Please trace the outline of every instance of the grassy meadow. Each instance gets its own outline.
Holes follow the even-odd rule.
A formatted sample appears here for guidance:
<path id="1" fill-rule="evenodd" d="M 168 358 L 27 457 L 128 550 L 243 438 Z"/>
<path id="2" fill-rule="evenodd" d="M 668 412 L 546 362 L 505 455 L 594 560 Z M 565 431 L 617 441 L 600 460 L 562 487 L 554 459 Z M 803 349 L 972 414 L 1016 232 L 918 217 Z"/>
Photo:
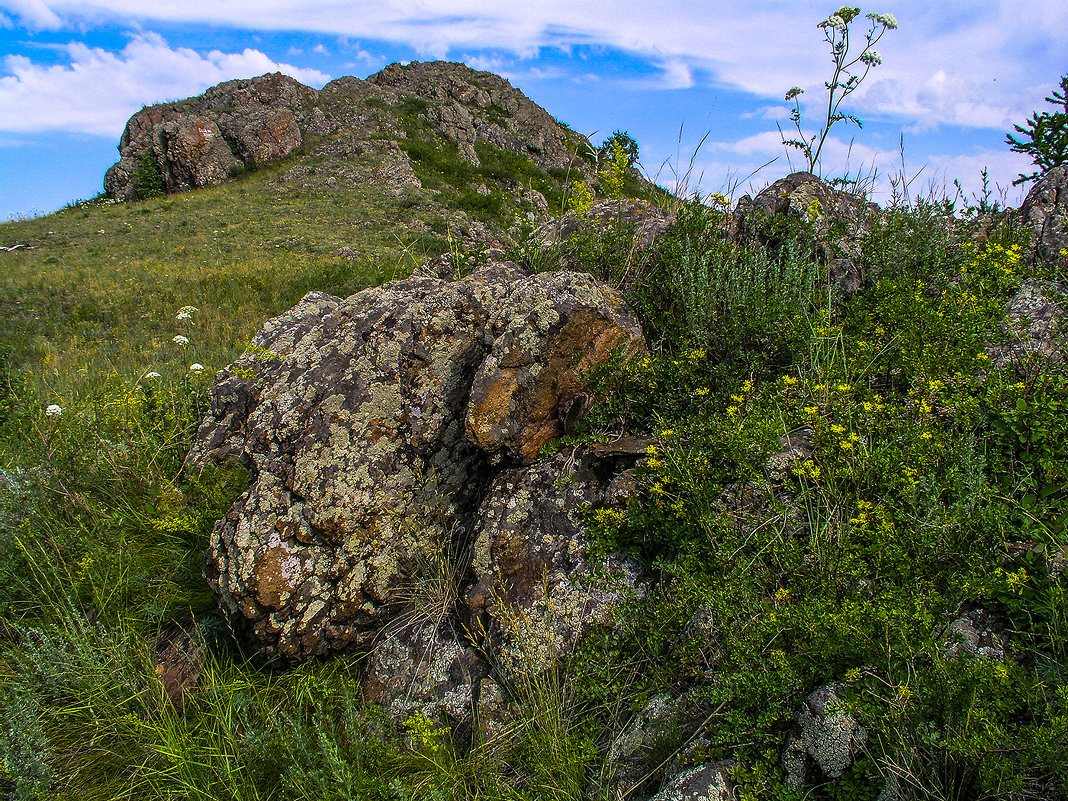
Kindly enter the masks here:
<path id="1" fill-rule="evenodd" d="M 241 471 L 182 469 L 215 371 L 232 361 L 261 323 L 314 289 L 345 295 L 407 273 L 426 257 L 453 249 L 456 216 L 423 198 L 389 199 L 372 187 L 339 188 L 279 182 L 287 162 L 215 188 L 121 205 L 89 200 L 45 217 L 0 225 L 0 246 L 32 246 L 0 253 L 0 787 L 12 799 L 610 799 L 648 797 L 665 777 L 664 767 L 734 758 L 740 798 L 876 800 L 888 785 L 900 799 L 1063 798 L 1068 786 L 1068 582 L 1061 568 L 1068 539 L 1068 372 L 1057 357 L 1021 357 L 995 368 L 987 349 L 1014 340 L 1003 309 L 1024 280 L 1054 278 L 1068 260 L 1031 269 L 1021 255 L 1026 236 L 1007 216 L 987 233 L 978 212 L 935 198 L 889 208 L 862 245 L 868 288 L 847 300 L 835 292 L 816 254 L 814 207 L 808 221 L 767 220 L 768 245 L 739 247 L 724 241 L 727 207 L 674 200 L 679 219 L 649 259 L 625 264 L 627 227 L 576 237 L 562 247 L 606 280 L 624 275 L 654 352 L 595 376 L 606 398 L 560 448 L 605 438 L 620 428 L 656 438 L 639 473 L 642 490 L 625 512 L 589 509 L 589 529 L 600 550 L 629 549 L 652 568 L 648 597 L 546 674 L 514 683 L 514 721 L 502 736 L 479 739 L 417 718 L 396 729 L 359 698 L 359 654 L 285 670 L 252 664 L 222 626 L 200 574 L 209 532 L 247 482 Z M 840 685 L 844 704 L 870 732 L 856 763 L 837 779 L 789 788 L 779 756 L 805 696 L 830 681 Z M 643 779 L 617 783 L 611 747 L 632 717 L 657 697 L 672 697 L 675 711 L 640 751 Z M 157 654 L 190 632 L 204 672 L 178 703 L 168 695 Z M 1006 657 L 980 657 L 947 646 L 955 618 L 986 614 Z M 769 477 L 768 460 L 791 432 L 808 438 L 805 456 Z M 511 256 L 551 264 L 517 246 Z"/>

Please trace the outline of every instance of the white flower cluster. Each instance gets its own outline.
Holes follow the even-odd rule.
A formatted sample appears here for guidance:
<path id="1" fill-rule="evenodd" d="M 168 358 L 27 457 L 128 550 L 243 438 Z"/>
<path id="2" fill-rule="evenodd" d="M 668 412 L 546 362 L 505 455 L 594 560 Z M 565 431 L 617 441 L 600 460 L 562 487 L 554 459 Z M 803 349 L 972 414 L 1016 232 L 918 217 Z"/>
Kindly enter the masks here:
<path id="1" fill-rule="evenodd" d="M 860 61 L 870 66 L 874 66 L 882 64 L 882 56 L 878 51 L 870 50 L 863 53 L 860 57 Z"/>
<path id="2" fill-rule="evenodd" d="M 896 18 L 893 14 L 883 14 L 872 13 L 865 15 L 870 19 L 879 24 L 883 24 L 887 29 L 894 30 L 898 28 L 898 22 Z"/>
<path id="3" fill-rule="evenodd" d="M 153 379 L 153 380 L 161 378 L 161 374 L 155 371 L 151 371 L 145 374 L 145 378 L 149 379 Z"/>
<path id="4" fill-rule="evenodd" d="M 180 321 L 183 320 L 188 320 L 192 319 L 192 314 L 200 310 L 196 307 L 187 305 L 180 308 L 177 314 L 176 319 Z"/>
<path id="5" fill-rule="evenodd" d="M 843 31 L 847 30 L 847 25 L 845 21 L 841 16 L 835 14 L 830 16 L 818 24 L 818 28 L 836 28 Z"/>
<path id="6" fill-rule="evenodd" d="M 191 372 L 202 372 L 205 368 L 203 364 L 197 363 L 192 363 L 189 368 Z"/>
<path id="7" fill-rule="evenodd" d="M 59 405 L 51 404 L 46 407 L 45 411 L 45 415 L 51 417 L 57 417 L 62 415 L 62 409 Z"/>
<path id="8" fill-rule="evenodd" d="M 178 335 L 173 337 L 172 341 L 176 344 L 183 346 L 189 344 L 189 339 L 182 335 Z"/>

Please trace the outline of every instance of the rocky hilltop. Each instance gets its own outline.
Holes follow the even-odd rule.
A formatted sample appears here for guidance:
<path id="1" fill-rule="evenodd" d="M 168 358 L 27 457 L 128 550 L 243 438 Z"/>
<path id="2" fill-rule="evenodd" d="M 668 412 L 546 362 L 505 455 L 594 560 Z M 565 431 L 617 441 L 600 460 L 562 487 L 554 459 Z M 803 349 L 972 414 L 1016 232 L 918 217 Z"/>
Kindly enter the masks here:
<path id="1" fill-rule="evenodd" d="M 161 193 L 174 193 L 225 182 L 247 170 L 267 166 L 299 150 L 314 159 L 337 162 L 330 174 L 336 181 L 374 181 L 395 190 L 443 181 L 463 189 L 469 182 L 441 163 L 440 150 L 450 151 L 471 172 L 503 158 L 511 163 L 520 158 L 528 172 L 543 176 L 554 170 L 572 171 L 576 177 L 591 176 L 594 168 L 578 156 L 589 144 L 500 76 L 448 62 L 393 64 L 364 80 L 343 76 L 317 91 L 279 73 L 219 84 L 198 97 L 144 108 L 129 120 L 119 143 L 120 160 L 105 174 L 105 191 L 112 199 L 124 201 Z M 518 191 L 515 201 L 543 212 L 547 206 L 543 193 Z M 471 182 L 474 192 L 486 195 L 499 170 L 485 170 Z M 287 176 L 291 180 L 306 178 L 314 165 L 296 165 Z"/>

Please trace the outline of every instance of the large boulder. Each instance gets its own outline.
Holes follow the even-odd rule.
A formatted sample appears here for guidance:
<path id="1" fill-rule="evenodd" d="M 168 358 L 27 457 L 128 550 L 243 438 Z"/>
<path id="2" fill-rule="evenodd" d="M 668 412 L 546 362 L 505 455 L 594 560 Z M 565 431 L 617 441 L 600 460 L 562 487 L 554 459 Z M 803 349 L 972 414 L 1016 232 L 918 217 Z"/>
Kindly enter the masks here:
<path id="1" fill-rule="evenodd" d="M 611 356 L 612 346 L 625 353 L 644 347 L 639 327 L 617 292 L 585 275 L 562 273 L 526 276 L 514 264 L 495 263 L 458 282 L 420 276 L 367 290 L 344 300 L 314 292 L 288 312 L 264 325 L 244 355 L 220 373 L 211 393 L 211 407 L 187 463 L 239 461 L 250 469 L 252 484 L 212 533 L 206 574 L 227 622 L 262 654 L 294 661 L 374 641 L 385 625 L 404 614 L 421 566 L 443 552 L 460 553 L 487 529 L 475 516 L 496 473 L 530 461 L 540 445 L 563 430 L 573 415 L 575 397 L 587 391 L 579 371 Z M 527 537 L 544 536 L 527 526 Z"/>
<path id="2" fill-rule="evenodd" d="M 1037 181 L 1028 193 L 1020 207 L 1019 218 L 1023 227 L 1031 229 L 1032 233 L 1027 250 L 1028 260 L 1035 264 L 1050 264 L 1058 261 L 1063 264 L 1068 261 L 1068 257 L 1062 256 L 1062 251 L 1068 247 L 1068 166 L 1061 166 L 1050 170 Z"/>

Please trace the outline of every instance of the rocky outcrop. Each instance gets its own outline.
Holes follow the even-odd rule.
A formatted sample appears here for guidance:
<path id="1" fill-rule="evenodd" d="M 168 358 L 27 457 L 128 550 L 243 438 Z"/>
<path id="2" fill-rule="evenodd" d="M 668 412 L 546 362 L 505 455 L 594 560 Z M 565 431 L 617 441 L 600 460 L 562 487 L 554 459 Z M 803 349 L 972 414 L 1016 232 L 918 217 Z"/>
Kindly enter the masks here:
<path id="1" fill-rule="evenodd" d="M 1055 262 L 1065 264 L 1068 260 L 1061 252 L 1068 247 L 1068 166 L 1060 166 L 1050 170 L 1038 180 L 1028 193 L 1019 210 L 1019 219 L 1022 226 L 1032 231 L 1026 254 L 1029 261 L 1034 264 L 1051 264 Z"/>
<path id="2" fill-rule="evenodd" d="M 212 532 L 206 574 L 226 621 L 262 655 L 296 661 L 357 646 L 375 650 L 369 694 L 397 712 L 429 706 L 452 718 L 461 707 L 473 710 L 489 668 L 482 655 L 493 651 L 498 672 L 526 657 L 527 627 L 542 634 L 549 658 L 571 644 L 637 583 L 638 567 L 624 558 L 590 558 L 579 509 L 626 498 L 613 487 L 618 462 L 635 459 L 627 454 L 586 454 L 530 465 L 539 448 L 581 416 L 576 399 L 590 395 L 581 374 L 616 352 L 630 353 L 644 347 L 640 329 L 618 293 L 588 276 L 566 272 L 527 276 L 511 263 L 494 263 L 459 281 L 417 277 L 362 292 L 344 300 L 315 292 L 261 329 L 243 356 L 219 374 L 211 393 L 211 407 L 186 462 L 241 462 L 251 473 L 251 486 Z"/>
<path id="3" fill-rule="evenodd" d="M 162 179 L 162 191 L 170 193 L 221 183 L 241 168 L 268 164 L 289 154 L 303 143 L 305 130 L 323 127 L 313 107 L 318 92 L 284 75 L 276 73 L 251 79 L 231 81 L 213 87 L 201 96 L 176 103 L 144 108 L 128 121 L 119 143 L 120 159 L 105 175 L 105 190 L 112 199 L 128 200 L 138 195 L 145 170 L 154 167 Z"/>
<path id="4" fill-rule="evenodd" d="M 537 169 L 570 168 L 580 177 L 594 169 L 576 156 L 583 138 L 558 124 L 548 113 L 501 77 L 448 62 L 412 63 L 405 65 L 394 64 L 365 80 L 349 77 L 339 78 L 317 91 L 279 73 L 223 83 L 194 98 L 145 108 L 129 119 L 119 144 L 120 159 L 105 176 L 105 190 L 111 198 L 125 201 L 160 191 L 172 193 L 220 183 L 247 169 L 272 164 L 304 146 L 315 145 L 315 158 L 333 160 L 335 179 L 384 183 L 400 192 L 421 186 L 408 154 L 398 143 L 435 138 L 455 146 L 463 160 L 475 167 L 480 166 L 479 143 L 527 157 Z M 518 198 L 519 204 L 536 210 L 546 202 L 536 191 L 537 197 Z M 290 179 L 306 178 L 315 168 L 307 165 L 287 174 Z M 365 163 L 354 165 L 351 160 L 362 155 Z"/>
<path id="5" fill-rule="evenodd" d="M 446 62 L 412 62 L 407 65 L 393 64 L 367 79 L 368 85 L 403 96 L 413 96 L 430 101 L 420 114 L 435 132 L 457 145 L 464 158 L 476 166 L 480 162 L 475 147 L 480 140 L 500 149 L 528 155 L 541 169 L 579 167 L 580 161 L 575 156 L 576 135 L 559 125 L 549 113 L 518 91 L 505 79 L 491 73 L 472 70 L 463 65 Z"/>
<path id="6" fill-rule="evenodd" d="M 471 630 L 478 632 L 483 648 L 495 654 L 498 667 L 507 673 L 538 671 L 548 667 L 596 625 L 608 625 L 613 605 L 638 593 L 642 568 L 634 559 L 618 554 L 595 560 L 590 554 L 590 544 L 583 534 L 582 509 L 625 504 L 629 493 L 616 491 L 627 479 L 626 473 L 616 473 L 616 459 L 604 459 L 596 455 L 567 453 L 528 467 L 501 471 L 491 485 L 476 519 L 472 549 L 473 583 L 465 594 L 471 620 Z"/>
<path id="7" fill-rule="evenodd" d="M 1064 358 L 1065 336 L 1062 330 L 1065 298 L 1068 298 L 1068 285 L 1026 277 L 1005 307 L 1004 340 L 989 345 L 985 351 L 994 366 L 999 368 L 1013 366 L 1025 374 L 1034 369 L 1032 362 L 1045 365 Z"/>

